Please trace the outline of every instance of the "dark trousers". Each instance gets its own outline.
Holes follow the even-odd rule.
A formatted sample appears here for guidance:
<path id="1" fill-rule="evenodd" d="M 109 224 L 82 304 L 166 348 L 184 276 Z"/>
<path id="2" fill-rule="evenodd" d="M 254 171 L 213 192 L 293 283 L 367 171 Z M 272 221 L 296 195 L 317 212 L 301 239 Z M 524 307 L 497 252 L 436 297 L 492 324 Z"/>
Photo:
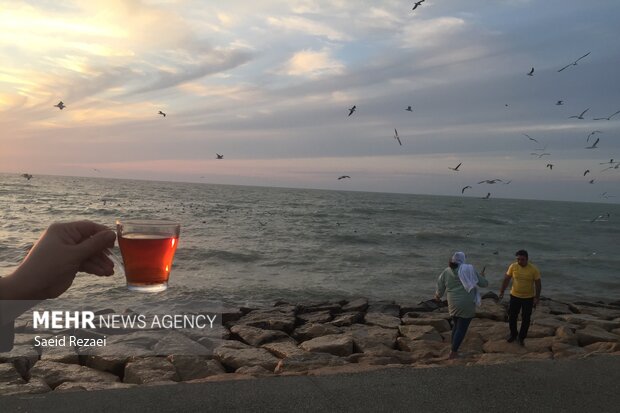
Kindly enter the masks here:
<path id="1" fill-rule="evenodd" d="M 527 336 L 528 331 L 530 324 L 531 316 L 533 308 L 533 298 L 520 298 L 510 295 L 509 314 L 509 321 L 510 333 L 512 337 L 517 337 L 521 340 L 524 340 Z M 521 313 L 522 319 L 520 331 L 517 330 L 517 322 L 520 311 Z"/>
<path id="2" fill-rule="evenodd" d="M 453 317 L 452 320 L 453 324 L 452 328 L 451 343 L 451 349 L 453 352 L 457 352 L 465 336 L 472 318 Z"/>

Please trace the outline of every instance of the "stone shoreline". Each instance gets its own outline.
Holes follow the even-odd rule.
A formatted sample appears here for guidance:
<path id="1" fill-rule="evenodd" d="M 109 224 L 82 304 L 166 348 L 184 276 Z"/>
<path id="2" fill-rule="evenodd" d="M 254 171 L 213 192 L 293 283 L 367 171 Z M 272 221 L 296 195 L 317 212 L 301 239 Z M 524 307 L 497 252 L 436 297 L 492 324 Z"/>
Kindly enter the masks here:
<path id="1" fill-rule="evenodd" d="M 123 388 L 138 386 L 243 379 L 283 375 L 315 375 L 359 372 L 387 368 L 420 368 L 461 365 L 509 363 L 527 360 L 556 360 L 592 357 L 602 353 L 620 356 L 620 303 L 584 302 L 566 303 L 544 298 L 534 313 L 525 347 L 504 341 L 508 333 L 506 301 L 500 303 L 494 293 L 486 293 L 460 349 L 461 357 L 455 360 L 446 360 L 450 349 L 450 320 L 445 302 L 439 304 L 431 300 L 414 305 L 400 305 L 393 302 L 370 302 L 363 298 L 347 301 L 294 305 L 280 300 L 271 307 L 254 309 L 244 308 L 227 311 L 223 314 L 224 324 L 221 337 L 216 338 L 188 330 L 178 330 L 162 336 L 137 332 L 108 336 L 108 347 L 86 354 L 78 348 L 41 348 L 33 345 L 33 332 L 25 325 L 18 325 L 14 350 L 0 354 L 0 395 Z M 131 356 L 131 350 L 152 350 L 153 356 Z M 92 338 L 101 336 L 93 331 Z"/>

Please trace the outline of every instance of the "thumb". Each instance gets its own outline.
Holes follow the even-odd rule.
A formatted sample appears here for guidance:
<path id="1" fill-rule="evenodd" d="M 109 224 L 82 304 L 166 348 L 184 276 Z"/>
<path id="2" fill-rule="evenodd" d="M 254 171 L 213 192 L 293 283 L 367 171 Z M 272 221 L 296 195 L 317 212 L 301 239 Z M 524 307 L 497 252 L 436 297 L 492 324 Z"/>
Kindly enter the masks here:
<path id="1" fill-rule="evenodd" d="M 97 233 L 86 239 L 79 244 L 76 245 L 79 258 L 82 260 L 88 259 L 90 257 L 103 251 L 105 248 L 113 248 L 116 235 L 113 231 L 105 230 Z"/>

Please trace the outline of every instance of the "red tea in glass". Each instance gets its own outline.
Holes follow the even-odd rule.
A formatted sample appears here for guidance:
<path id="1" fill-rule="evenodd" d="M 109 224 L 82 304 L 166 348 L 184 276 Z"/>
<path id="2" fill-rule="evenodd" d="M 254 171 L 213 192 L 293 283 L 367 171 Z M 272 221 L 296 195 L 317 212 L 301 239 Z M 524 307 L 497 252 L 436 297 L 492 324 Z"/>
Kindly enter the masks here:
<path id="1" fill-rule="evenodd" d="M 178 245 L 180 230 L 180 225 L 174 222 L 158 220 L 134 220 L 122 221 L 118 220 L 117 225 L 117 231 L 119 246 L 123 259 L 127 285 L 130 290 L 155 292 L 166 290 L 175 252 Z"/>

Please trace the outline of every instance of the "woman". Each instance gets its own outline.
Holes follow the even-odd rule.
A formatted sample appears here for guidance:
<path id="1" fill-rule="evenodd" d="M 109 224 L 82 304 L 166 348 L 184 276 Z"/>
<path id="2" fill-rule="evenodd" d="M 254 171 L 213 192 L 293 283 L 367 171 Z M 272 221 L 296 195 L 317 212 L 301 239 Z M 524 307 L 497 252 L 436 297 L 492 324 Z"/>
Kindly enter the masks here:
<path id="1" fill-rule="evenodd" d="M 480 296 L 478 287 L 485 287 L 489 284 L 484 275 L 484 268 L 480 275 L 474 269 L 472 265 L 465 263 L 465 254 L 462 252 L 455 252 L 449 262 L 449 267 L 444 270 L 438 278 L 435 299 L 440 300 L 446 290 L 449 309 L 453 324 L 451 339 L 451 351 L 448 359 L 453 359 L 458 357 L 458 350 L 464 338 L 470 323 L 475 315 L 475 306 L 480 304 Z"/>

